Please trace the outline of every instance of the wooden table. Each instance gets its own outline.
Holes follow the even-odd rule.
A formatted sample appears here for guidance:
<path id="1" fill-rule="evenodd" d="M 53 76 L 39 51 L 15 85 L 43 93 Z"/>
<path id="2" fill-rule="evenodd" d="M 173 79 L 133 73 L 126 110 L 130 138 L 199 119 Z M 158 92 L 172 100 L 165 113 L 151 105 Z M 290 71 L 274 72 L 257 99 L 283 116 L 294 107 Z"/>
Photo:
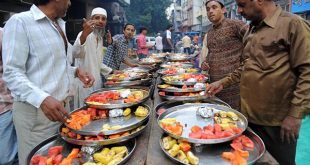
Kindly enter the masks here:
<path id="1" fill-rule="evenodd" d="M 126 164 L 129 165 L 172 165 L 177 164 L 167 157 L 161 149 L 159 145 L 159 141 L 163 132 L 160 128 L 157 123 L 157 118 L 156 114 L 154 110 L 156 106 L 157 105 L 162 102 L 162 101 L 158 95 L 158 91 L 157 88 L 155 88 L 154 94 L 154 99 L 150 99 L 146 102 L 151 108 L 153 110 L 150 117 L 150 122 L 148 126 L 144 132 L 136 139 L 137 141 L 137 147 L 135 152 L 131 158 Z M 279 165 L 275 159 L 266 151 L 266 153 L 254 164 L 259 165 Z M 159 82 L 159 78 L 158 80 L 154 82 L 155 87 L 157 83 L 155 82 Z"/>

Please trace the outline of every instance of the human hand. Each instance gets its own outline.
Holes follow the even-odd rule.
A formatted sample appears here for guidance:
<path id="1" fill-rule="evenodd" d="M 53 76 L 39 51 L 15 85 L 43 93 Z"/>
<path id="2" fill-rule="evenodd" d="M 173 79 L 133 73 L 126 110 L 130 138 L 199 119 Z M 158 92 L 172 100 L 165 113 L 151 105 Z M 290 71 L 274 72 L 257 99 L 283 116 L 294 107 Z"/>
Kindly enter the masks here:
<path id="1" fill-rule="evenodd" d="M 206 71 L 210 69 L 209 65 L 205 60 L 203 63 L 202 61 L 201 68 L 202 70 Z"/>
<path id="2" fill-rule="evenodd" d="M 66 119 L 70 118 L 70 117 L 67 111 L 64 107 L 62 103 L 54 98 L 50 96 L 49 96 L 45 98 L 45 99 L 42 103 L 40 107 L 43 112 L 48 119 L 54 122 L 57 121 L 64 123 L 66 122 Z"/>
<path id="3" fill-rule="evenodd" d="M 112 36 L 109 30 L 107 30 L 107 42 L 109 45 L 112 44 L 113 41 Z"/>
<path id="4" fill-rule="evenodd" d="M 122 71 L 118 70 L 113 70 L 113 74 L 117 74 L 124 73 Z"/>
<path id="5" fill-rule="evenodd" d="M 219 81 L 215 81 L 217 82 L 214 82 L 208 85 L 206 88 L 207 93 L 211 96 L 213 96 L 217 93 L 221 91 L 223 88 L 223 86 L 221 82 Z"/>
<path id="6" fill-rule="evenodd" d="M 281 127 L 280 136 L 282 142 L 286 141 L 285 140 L 290 144 L 291 142 L 296 143 L 296 142 L 298 138 L 301 125 L 301 119 L 296 118 L 291 116 L 287 116 L 282 123 Z"/>
<path id="7" fill-rule="evenodd" d="M 94 82 L 95 81 L 93 76 L 89 73 L 81 70 L 82 69 L 77 68 L 76 73 L 76 74 L 80 81 L 82 81 L 84 85 L 84 88 L 88 88 L 92 86 Z"/>

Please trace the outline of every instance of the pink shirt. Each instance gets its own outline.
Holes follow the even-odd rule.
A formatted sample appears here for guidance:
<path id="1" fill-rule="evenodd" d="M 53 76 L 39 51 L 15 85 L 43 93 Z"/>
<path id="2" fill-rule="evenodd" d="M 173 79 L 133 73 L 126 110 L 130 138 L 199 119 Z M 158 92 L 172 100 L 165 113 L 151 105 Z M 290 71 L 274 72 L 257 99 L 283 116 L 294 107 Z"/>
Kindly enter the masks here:
<path id="1" fill-rule="evenodd" d="M 146 43 L 146 39 L 145 35 L 141 34 L 139 34 L 137 38 L 137 48 L 138 46 L 137 54 L 141 54 L 148 55 L 148 48 Z"/>

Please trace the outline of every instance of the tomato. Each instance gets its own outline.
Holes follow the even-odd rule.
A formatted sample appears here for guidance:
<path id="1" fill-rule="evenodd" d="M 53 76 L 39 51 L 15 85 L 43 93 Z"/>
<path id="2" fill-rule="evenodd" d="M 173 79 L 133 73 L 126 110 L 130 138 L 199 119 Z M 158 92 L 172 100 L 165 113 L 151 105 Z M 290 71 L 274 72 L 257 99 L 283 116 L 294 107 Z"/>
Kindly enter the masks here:
<path id="1" fill-rule="evenodd" d="M 48 153 L 48 157 L 56 156 L 57 155 L 61 153 L 63 149 L 63 146 L 54 146 L 50 148 L 49 147 Z"/>
<path id="2" fill-rule="evenodd" d="M 254 149 L 254 143 L 251 139 L 244 135 L 242 135 L 241 138 L 241 142 L 243 146 L 250 149 Z"/>
<path id="3" fill-rule="evenodd" d="M 91 119 L 94 119 L 96 116 L 96 111 L 98 111 L 94 108 L 87 108 L 88 115 L 89 113 L 91 117 Z"/>
<path id="4" fill-rule="evenodd" d="M 191 131 L 195 133 L 198 132 L 202 132 L 202 128 L 200 128 L 200 127 L 196 125 L 192 127 L 191 130 Z"/>
<path id="5" fill-rule="evenodd" d="M 190 138 L 196 139 L 200 139 L 202 135 L 202 132 L 191 132 L 189 135 Z"/>
<path id="6" fill-rule="evenodd" d="M 160 108 L 157 113 L 159 114 L 157 115 L 160 115 L 166 111 L 164 108 Z"/>
<path id="7" fill-rule="evenodd" d="M 237 134 L 241 134 L 243 130 L 242 129 L 242 128 L 235 127 L 231 129 Z"/>
<path id="8" fill-rule="evenodd" d="M 158 95 L 165 96 L 165 92 L 162 91 L 158 93 L 160 94 Z"/>
<path id="9" fill-rule="evenodd" d="M 204 129 L 203 127 L 204 131 L 209 131 L 213 133 L 214 131 L 214 127 L 211 125 L 207 125 L 209 126 L 205 126 Z"/>
<path id="10" fill-rule="evenodd" d="M 243 149 L 243 145 L 241 143 L 235 142 L 237 143 L 231 143 L 230 145 L 234 150 L 238 150 L 238 149 L 242 150 Z"/>
<path id="11" fill-rule="evenodd" d="M 62 159 L 63 156 L 60 154 L 58 155 L 54 158 L 53 159 L 52 161 L 53 165 L 59 165 L 61 163 Z"/>
<path id="12" fill-rule="evenodd" d="M 214 133 L 216 134 L 220 134 L 222 132 L 221 127 L 219 124 L 214 124 Z"/>

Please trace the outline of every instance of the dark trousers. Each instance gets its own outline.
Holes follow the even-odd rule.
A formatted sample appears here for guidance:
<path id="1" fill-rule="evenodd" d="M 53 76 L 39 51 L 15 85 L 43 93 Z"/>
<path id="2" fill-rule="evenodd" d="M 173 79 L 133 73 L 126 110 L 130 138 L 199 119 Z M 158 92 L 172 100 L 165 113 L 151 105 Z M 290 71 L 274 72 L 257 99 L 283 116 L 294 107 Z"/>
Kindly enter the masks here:
<path id="1" fill-rule="evenodd" d="M 163 49 L 163 53 L 168 52 L 172 52 L 172 49 Z"/>
<path id="2" fill-rule="evenodd" d="M 184 53 L 191 54 L 190 49 L 189 47 L 185 48 L 184 49 Z"/>
<path id="3" fill-rule="evenodd" d="M 295 161 L 296 151 L 297 142 L 288 144 L 286 141 L 284 142 L 281 141 L 280 134 L 281 127 L 279 126 L 264 126 L 258 125 L 251 123 L 249 123 L 249 127 L 262 139 L 266 147 L 266 150 L 278 161 L 280 165 L 295 165 Z"/>

